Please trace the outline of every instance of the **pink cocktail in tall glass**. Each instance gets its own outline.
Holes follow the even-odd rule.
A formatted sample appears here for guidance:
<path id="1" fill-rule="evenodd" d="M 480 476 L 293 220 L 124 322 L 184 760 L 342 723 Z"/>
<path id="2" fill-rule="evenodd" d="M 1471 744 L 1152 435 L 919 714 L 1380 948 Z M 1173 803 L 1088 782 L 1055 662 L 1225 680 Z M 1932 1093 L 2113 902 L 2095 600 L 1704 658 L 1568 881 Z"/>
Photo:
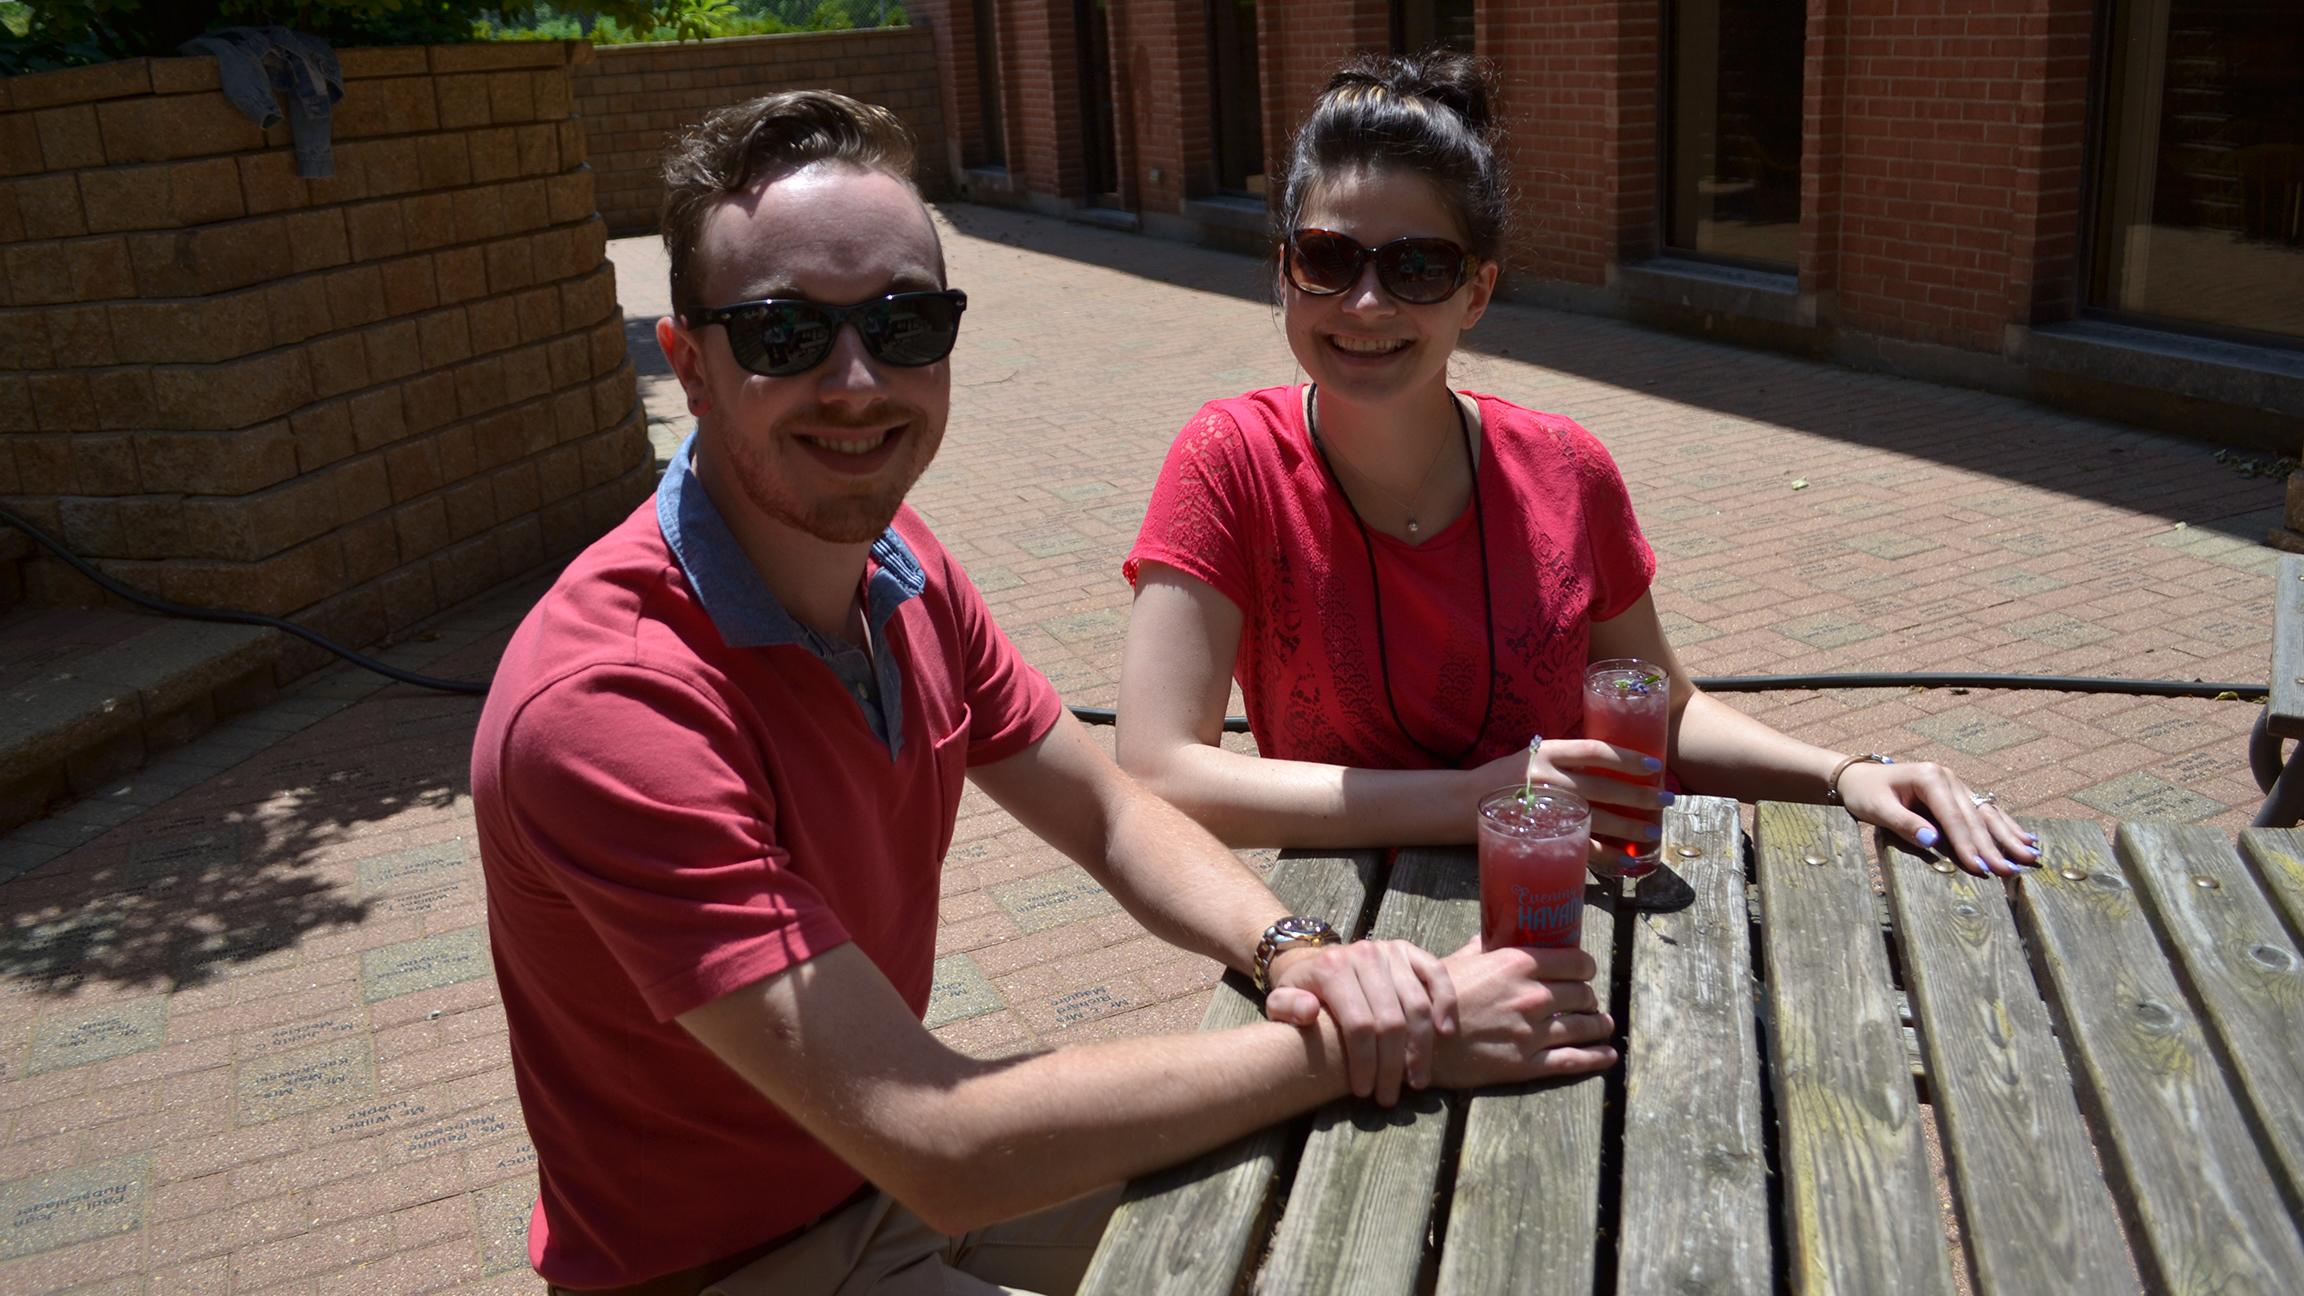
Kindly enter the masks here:
<path id="1" fill-rule="evenodd" d="M 1509 787 L 1487 794 L 1479 804 L 1477 835 L 1484 946 L 1576 947 L 1580 944 L 1590 817 L 1586 800 L 1563 789 Z"/>
<path id="2" fill-rule="evenodd" d="M 1661 788 L 1669 733 L 1670 703 L 1668 678 L 1662 669 L 1640 659 L 1610 659 L 1591 663 L 1585 674 L 1585 737 L 1633 750 L 1658 759 L 1657 773 L 1630 776 L 1600 769 L 1589 772 L 1647 788 Z M 1660 861 L 1660 839 L 1635 840 L 1596 832 L 1594 836 L 1603 849 L 1601 858 L 1615 865 L 1611 868 L 1596 864 L 1594 871 L 1636 879 L 1653 871 Z M 1620 816 L 1660 824 L 1660 811 L 1653 806 L 1616 806 L 1597 796 L 1593 800 Z"/>

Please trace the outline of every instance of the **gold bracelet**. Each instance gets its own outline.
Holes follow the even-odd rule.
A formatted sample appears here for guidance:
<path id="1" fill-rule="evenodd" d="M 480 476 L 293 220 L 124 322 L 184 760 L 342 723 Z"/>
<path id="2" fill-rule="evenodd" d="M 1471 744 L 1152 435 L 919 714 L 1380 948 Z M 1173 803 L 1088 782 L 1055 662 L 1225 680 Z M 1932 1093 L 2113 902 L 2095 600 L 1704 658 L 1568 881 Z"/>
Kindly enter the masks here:
<path id="1" fill-rule="evenodd" d="M 1863 763 L 1890 765 L 1896 763 L 1893 757 L 1878 753 L 1862 753 L 1842 759 L 1828 776 L 1825 803 L 1835 805 L 1841 804 L 1839 785 L 1842 775 L 1853 765 Z"/>

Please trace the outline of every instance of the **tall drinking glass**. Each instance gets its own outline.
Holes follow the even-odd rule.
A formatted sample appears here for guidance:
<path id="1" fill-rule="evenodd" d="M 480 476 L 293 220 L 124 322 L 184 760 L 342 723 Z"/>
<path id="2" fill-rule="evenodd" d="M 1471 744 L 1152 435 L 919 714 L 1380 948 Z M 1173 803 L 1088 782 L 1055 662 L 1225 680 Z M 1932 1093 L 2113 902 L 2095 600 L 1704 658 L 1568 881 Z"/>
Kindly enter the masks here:
<path id="1" fill-rule="evenodd" d="M 1628 775 L 1599 770 L 1590 771 L 1608 778 L 1652 788 L 1662 787 L 1670 718 L 1668 677 L 1661 668 L 1640 659 L 1610 659 L 1591 663 L 1585 674 L 1585 737 L 1633 750 L 1658 759 L 1657 773 Z M 1593 835 L 1603 848 L 1602 858 L 1614 866 L 1594 865 L 1596 872 L 1635 879 L 1655 871 L 1660 859 L 1660 839 L 1637 840 L 1597 833 Z M 1656 807 L 1611 807 L 1603 797 L 1593 798 L 1622 817 L 1660 824 L 1660 812 Z"/>
<path id="2" fill-rule="evenodd" d="M 1492 949 L 1513 945 L 1562 948 L 1580 945 L 1590 818 L 1589 804 L 1581 797 L 1564 789 L 1507 787 L 1486 795 L 1479 804 L 1477 835 L 1484 947 Z"/>

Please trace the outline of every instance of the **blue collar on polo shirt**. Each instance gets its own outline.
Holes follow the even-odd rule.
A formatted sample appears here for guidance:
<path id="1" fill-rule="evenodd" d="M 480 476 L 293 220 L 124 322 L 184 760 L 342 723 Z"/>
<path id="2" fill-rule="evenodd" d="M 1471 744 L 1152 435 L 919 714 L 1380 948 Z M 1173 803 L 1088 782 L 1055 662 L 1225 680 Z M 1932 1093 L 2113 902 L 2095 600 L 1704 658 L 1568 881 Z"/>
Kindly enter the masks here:
<path id="1" fill-rule="evenodd" d="M 764 583 L 692 469 L 696 435 L 692 432 L 671 458 L 657 491 L 656 511 L 660 529 L 694 592 L 726 643 L 737 648 L 803 646 L 832 669 L 892 755 L 900 754 L 903 734 L 902 675 L 896 653 L 887 650 L 885 628 L 899 607 L 924 590 L 925 574 L 916 557 L 892 526 L 873 542 L 866 588 L 866 616 L 872 643 L 882 650 L 872 653 L 814 631 L 796 621 Z"/>

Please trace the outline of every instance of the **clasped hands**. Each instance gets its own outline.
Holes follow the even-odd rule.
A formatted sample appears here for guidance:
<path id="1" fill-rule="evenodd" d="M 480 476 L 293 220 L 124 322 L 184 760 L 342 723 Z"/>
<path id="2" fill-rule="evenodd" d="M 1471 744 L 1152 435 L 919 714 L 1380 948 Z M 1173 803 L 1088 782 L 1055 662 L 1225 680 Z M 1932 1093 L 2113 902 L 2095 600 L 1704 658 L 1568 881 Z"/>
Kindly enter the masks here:
<path id="1" fill-rule="evenodd" d="M 1614 1064 L 1617 1050 L 1605 1043 L 1615 1028 L 1593 991 L 1594 961 L 1580 949 L 1483 949 L 1477 937 L 1443 959 L 1406 940 L 1372 940 L 1286 950 L 1273 958 L 1266 1017 L 1300 1027 L 1315 1027 L 1323 1011 L 1332 1019 L 1342 1042 L 1352 1094 L 1391 1107 L 1406 1089 L 1463 1088 L 1596 1071 Z"/>

